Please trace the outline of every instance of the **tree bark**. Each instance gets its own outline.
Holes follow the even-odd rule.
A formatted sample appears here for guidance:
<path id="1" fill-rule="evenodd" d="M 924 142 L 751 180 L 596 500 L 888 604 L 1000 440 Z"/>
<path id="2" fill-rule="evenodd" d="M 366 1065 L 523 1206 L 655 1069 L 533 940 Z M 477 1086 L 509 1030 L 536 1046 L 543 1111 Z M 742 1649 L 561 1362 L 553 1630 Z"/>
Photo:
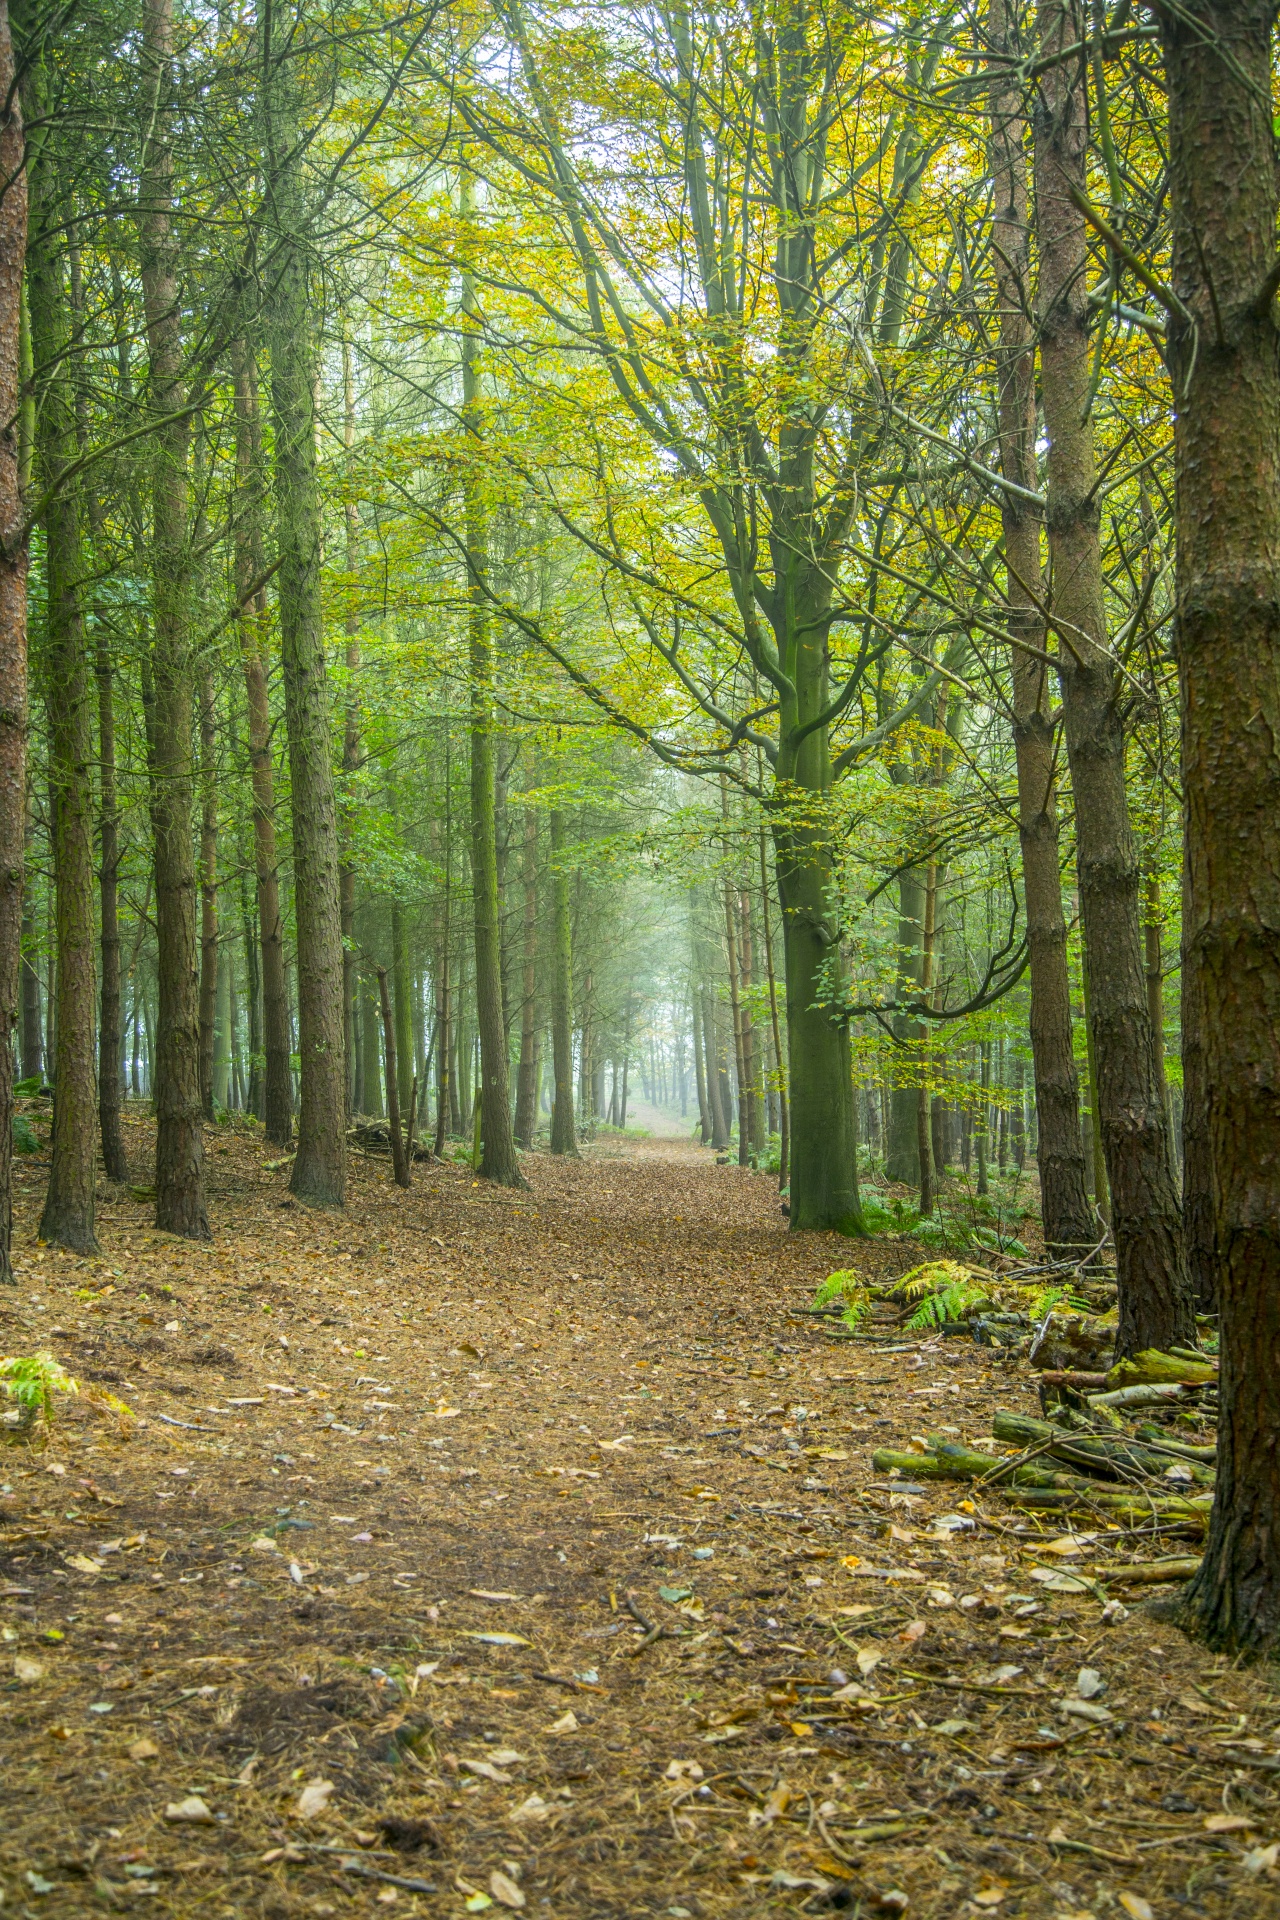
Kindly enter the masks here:
<path id="1" fill-rule="evenodd" d="M 393 996 L 397 1055 L 398 1084 L 406 1095 L 413 1076 L 413 1056 L 412 982 L 405 916 L 399 901 L 393 897 L 390 908 Z"/>
<path id="2" fill-rule="evenodd" d="M 55 897 L 56 1024 L 53 1041 L 54 1108 L 52 1162 L 40 1227 L 40 1238 L 82 1254 L 96 1252 L 95 1197 L 97 1146 L 95 927 L 93 855 L 92 744 L 86 634 L 81 594 L 86 571 L 79 486 L 63 476 L 75 463 L 78 451 L 69 359 L 70 329 L 63 260 L 68 206 L 59 184 L 51 124 L 45 113 L 44 69 L 37 55 L 23 82 L 25 119 L 37 129 L 29 160 L 30 245 L 27 257 L 27 292 L 37 404 L 36 465 L 44 512 L 46 594 L 45 679 L 48 714 L 50 800 Z M 6 1036 L 6 1072 L 12 1077 Z"/>
<path id="3" fill-rule="evenodd" d="M 17 1023 L 24 906 L 24 863 L 27 799 L 26 748 L 27 690 L 26 588 L 28 555 L 19 467 L 19 438 L 11 426 L 0 437 L 0 1283 L 11 1283 L 12 1202 L 13 1034 Z M 7 184 L 0 206 L 0 420 L 10 424 L 18 417 L 20 402 L 22 284 L 27 233 L 27 179 L 24 167 L 24 135 L 7 4 L 0 0 L 0 175 Z"/>
<path id="4" fill-rule="evenodd" d="M 305 1204 L 343 1206 L 346 1187 L 346 1071 L 344 1055 L 343 956 L 335 786 L 330 757 L 329 710 L 320 586 L 320 506 L 315 437 L 316 318 L 309 279 L 309 216 L 302 173 L 303 152 L 293 59 L 268 45 L 264 93 L 267 111 L 265 167 L 271 213 L 265 235 L 270 261 L 263 299 L 271 368 L 281 650 L 291 782 L 300 1077 L 298 1144 L 289 1190 Z"/>
<path id="5" fill-rule="evenodd" d="M 185 1237 L 208 1238 L 199 1065 L 199 1020 L 195 912 L 196 875 L 192 834 L 192 717 L 189 612 L 189 549 L 188 418 L 185 407 L 177 246 L 173 223 L 173 43 L 172 0 L 144 0 L 143 59 L 147 134 L 142 167 L 140 258 L 149 359 L 150 404 L 157 423 L 153 437 L 153 715 L 150 737 L 150 798 L 154 843 L 159 999 L 152 1091 L 157 1122 L 156 1169 L 156 1227 Z"/>
<path id="6" fill-rule="evenodd" d="M 903 866 L 898 879 L 899 905 L 898 920 L 896 986 L 898 997 L 919 996 L 921 977 L 921 947 L 926 893 L 921 869 Z M 918 1120 L 919 1090 L 914 1084 L 895 1085 L 891 1092 L 889 1131 L 886 1153 L 886 1175 L 889 1181 L 918 1188 L 921 1181 Z M 919 1049 L 923 1036 L 921 1023 L 908 1015 L 896 1014 L 892 1023 L 895 1038 Z"/>
<path id="7" fill-rule="evenodd" d="M 384 1040 L 388 1123 L 395 1183 L 404 1190 L 410 1187 L 410 1173 L 402 1129 L 398 1083 L 398 1045 L 386 969 L 380 966 L 377 970 Z"/>
<path id="8" fill-rule="evenodd" d="M 128 1168 L 121 1116 L 122 1082 L 122 1012 L 121 945 L 118 910 L 118 889 L 120 858 L 119 829 L 120 812 L 117 792 L 113 671 L 109 643 L 104 633 L 99 635 L 96 647 L 96 672 L 98 697 L 100 782 L 100 861 L 99 876 L 101 973 L 99 1031 L 98 1102 L 102 1154 L 107 1179 L 119 1184 L 128 1179 Z"/>
<path id="9" fill-rule="evenodd" d="M 361 663 L 359 607 L 357 581 L 359 562 L 359 516 L 355 488 L 354 454 L 356 417 L 354 371 L 350 342 L 343 338 L 344 410 L 344 444 L 347 466 L 344 506 L 348 607 L 345 623 L 347 684 L 344 698 L 343 777 L 341 820 L 340 910 L 343 946 L 343 1010 L 344 1044 L 348 1063 L 347 1084 L 347 1114 L 356 1103 L 355 1078 L 355 999 L 358 963 L 355 942 L 356 872 L 353 853 L 356 799 L 355 784 L 362 758 L 358 686 Z"/>
<path id="10" fill-rule="evenodd" d="M 781 1039 L 771 923 L 766 834 L 762 826 L 759 841 L 762 920 L 768 982 L 778 1101 L 780 1153 L 779 1162 L 779 1188 L 786 1189 L 789 1183 L 790 1153 L 790 1104 L 786 1073 L 786 1056 Z"/>
<path id="11" fill-rule="evenodd" d="M 1181 1622 L 1222 1652 L 1273 1652 L 1280 1635 L 1280 1098 L 1280 549 L 1280 335 L 1276 304 L 1277 179 L 1272 121 L 1273 4 L 1200 3 L 1160 14 L 1168 89 L 1173 296 L 1167 334 L 1175 408 L 1177 575 L 1175 628 L 1181 688 L 1185 850 L 1185 945 L 1202 1069 L 1220 1327 L 1220 1402 L 1215 1494 L 1203 1559 L 1181 1601 Z"/>
<path id="12" fill-rule="evenodd" d="M 513 1187 L 524 1187 L 512 1130 L 501 978 L 502 959 L 498 875 L 493 698 L 494 656 L 485 592 L 487 536 L 479 466 L 482 454 L 483 415 L 480 394 L 474 282 L 469 272 L 463 274 L 462 307 L 466 328 L 462 342 L 463 421 L 469 441 L 465 479 L 469 661 L 471 831 L 477 1019 L 480 1040 L 482 1177 Z M 459 215 L 465 223 L 474 213 L 472 176 L 464 172 Z"/>
<path id="13" fill-rule="evenodd" d="M 1087 1197 L 1061 886 L 1054 733 L 1045 651 L 1044 586 L 1041 558 L 1042 513 L 1030 500 L 1005 493 L 1000 498 L 1006 575 L 1006 622 L 1015 643 L 1009 651 L 1021 853 L 1030 977 L 1030 1033 L 1039 1128 L 1037 1154 L 1045 1244 L 1053 1258 L 1077 1258 L 1097 1240 Z M 996 367 L 1001 472 L 1030 494 L 1037 490 L 1035 369 L 1032 313 L 1024 95 L 1007 58 L 1025 51 L 1014 40 L 1006 0 L 989 0 L 989 43 L 993 54 L 989 145 L 994 188 L 992 232 L 999 333 Z M 980 1162 L 981 1192 L 986 1192 L 985 1139 Z"/>
<path id="14" fill-rule="evenodd" d="M 252 795 L 253 844 L 261 966 L 264 1133 L 269 1144 L 286 1148 L 292 1143 L 292 1094 L 291 1049 L 275 825 L 271 721 L 266 666 L 270 619 L 265 586 L 258 585 L 266 571 L 262 519 L 262 459 L 256 359 L 243 336 L 232 343 L 238 504 L 235 559 L 241 657 L 246 691 L 248 738 Z"/>
<path id="15" fill-rule="evenodd" d="M 201 910 L 199 1001 L 199 1068 L 202 1110 L 207 1121 L 214 1119 L 214 1063 L 217 1014 L 219 955 L 217 899 L 217 804 L 215 750 L 215 716 L 213 678 L 207 662 L 202 662 L 197 672 L 199 709 L 201 820 L 199 866 Z"/>
<path id="16" fill-rule="evenodd" d="M 552 999 L 552 1039 L 554 1086 L 550 1146 L 551 1153 L 578 1157 L 574 1108 L 572 1054 L 572 937 L 569 897 L 569 878 L 565 865 L 564 820 L 559 808 L 550 813 L 551 877 L 553 934 Z"/>
<path id="17" fill-rule="evenodd" d="M 1035 139 L 1042 389 L 1048 444 L 1047 522 L 1051 573 L 1048 613 L 1057 641 L 1066 741 L 1076 807 L 1077 865 L 1101 1131 L 1111 1195 L 1119 1290 L 1118 1356 L 1190 1341 L 1194 1332 L 1166 1110 L 1158 1087 L 1144 977 L 1139 905 L 1139 875 L 1125 784 L 1125 746 L 1112 656 L 1107 645 L 1093 435 L 1088 413 L 1090 374 L 1085 223 L 1074 196 L 1084 194 L 1087 117 L 1084 54 L 1054 60 L 1038 81 Z M 1063 0 L 1039 0 L 1041 55 L 1050 59 L 1080 41 L 1077 12 Z"/>

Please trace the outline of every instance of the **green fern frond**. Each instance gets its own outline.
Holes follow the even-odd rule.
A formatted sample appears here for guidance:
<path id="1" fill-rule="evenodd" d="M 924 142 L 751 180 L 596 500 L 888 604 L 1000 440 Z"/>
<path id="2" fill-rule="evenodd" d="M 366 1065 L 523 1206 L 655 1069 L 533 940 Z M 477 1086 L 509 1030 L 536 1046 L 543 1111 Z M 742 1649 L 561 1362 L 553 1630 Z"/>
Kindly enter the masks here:
<path id="1" fill-rule="evenodd" d="M 32 1355 L 0 1357 L 0 1387 L 8 1398 L 16 1402 L 21 1412 L 20 1429 L 29 1432 L 32 1426 L 38 1424 L 46 1428 L 52 1424 L 55 1394 L 79 1394 L 79 1384 L 47 1350 Z"/>
<path id="2" fill-rule="evenodd" d="M 977 1281 L 966 1278 L 931 1294 L 923 1300 L 906 1323 L 906 1329 L 913 1331 L 942 1326 L 945 1322 L 963 1318 L 968 1312 L 991 1306 L 989 1291 Z"/>
<path id="3" fill-rule="evenodd" d="M 860 1291 L 864 1284 L 860 1276 L 853 1270 L 840 1270 L 832 1273 L 820 1284 L 814 1298 L 814 1307 L 820 1307 L 828 1304 L 834 1299 L 852 1292 Z"/>

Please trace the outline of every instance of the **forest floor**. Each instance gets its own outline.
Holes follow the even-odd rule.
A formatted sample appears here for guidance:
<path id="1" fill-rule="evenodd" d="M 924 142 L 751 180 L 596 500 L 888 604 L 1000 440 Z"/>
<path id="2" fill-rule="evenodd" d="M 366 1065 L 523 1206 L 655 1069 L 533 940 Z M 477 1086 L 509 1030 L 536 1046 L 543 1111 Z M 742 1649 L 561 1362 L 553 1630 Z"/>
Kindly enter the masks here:
<path id="1" fill-rule="evenodd" d="M 959 1340 L 844 1344 L 796 1312 L 838 1264 L 891 1276 L 919 1262 L 911 1243 L 787 1234 L 773 1183 L 678 1142 L 612 1143 L 574 1164 L 530 1155 L 528 1193 L 486 1189 L 462 1165 L 420 1167 L 406 1195 L 377 1160 L 355 1158 L 345 1215 L 301 1211 L 259 1140 L 225 1129 L 210 1139 L 213 1244 L 199 1247 L 155 1232 L 144 1190 L 103 1195 L 100 1262 L 62 1256 L 35 1243 L 42 1169 L 25 1163 L 17 1229 L 21 1287 L 0 1305 L 6 1351 L 52 1348 L 81 1379 L 109 1385 L 141 1418 L 131 1438 L 79 1400 L 39 1453 L 11 1443 L 1 1455 L 0 1879 L 7 1913 L 55 1917 L 129 1907 L 184 1916 L 526 1913 L 534 1920 L 848 1912 L 1163 1920 L 1175 1915 L 1278 1914 L 1271 1681 L 1211 1659 L 1139 1608 L 1108 1626 L 1100 1592 L 1059 1593 L 1032 1578 L 1049 1542 L 993 1492 L 964 1513 L 964 1486 L 906 1493 L 875 1476 L 869 1454 L 933 1424 L 976 1440 L 998 1405 L 1037 1410 L 1026 1365 Z M 1097 1669 L 1109 1718 L 1078 1717 L 1080 1669 Z M 149 1123 L 130 1118 L 131 1157 L 145 1179 Z"/>

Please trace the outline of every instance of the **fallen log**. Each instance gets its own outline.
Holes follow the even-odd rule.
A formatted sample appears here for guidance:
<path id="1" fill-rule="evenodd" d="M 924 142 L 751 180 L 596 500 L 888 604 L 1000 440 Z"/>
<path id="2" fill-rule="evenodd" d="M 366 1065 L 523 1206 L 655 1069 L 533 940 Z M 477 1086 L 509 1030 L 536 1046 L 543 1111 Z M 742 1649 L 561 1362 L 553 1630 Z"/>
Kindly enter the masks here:
<path id="1" fill-rule="evenodd" d="M 1216 1362 L 1196 1360 L 1147 1348 L 1131 1358 L 1119 1361 L 1107 1372 L 1106 1385 L 1109 1391 L 1137 1384 L 1173 1383 L 1204 1386 L 1217 1381 L 1218 1373 Z"/>
<path id="2" fill-rule="evenodd" d="M 1097 1372 L 1054 1369 L 1045 1369 L 1037 1373 L 1037 1380 L 1044 1385 L 1063 1387 L 1084 1391 L 1104 1388 L 1107 1380 L 1106 1372 Z"/>
<path id="3" fill-rule="evenodd" d="M 1119 1480 L 1136 1474 L 1163 1477 L 1167 1462 L 1161 1455 L 1135 1442 L 1062 1429 L 1051 1423 L 1001 1409 L 993 1416 L 992 1429 L 996 1438 L 1021 1447 L 1044 1446 L 1054 1459 Z M 1210 1485 L 1213 1478 L 1207 1467 L 1188 1462 L 1189 1471 L 1197 1484 Z"/>
<path id="4" fill-rule="evenodd" d="M 1144 1585 L 1183 1581 L 1192 1577 L 1201 1564 L 1201 1555 L 1172 1557 L 1150 1562 L 1138 1562 L 1111 1568 L 1094 1575 L 1103 1584 Z"/>

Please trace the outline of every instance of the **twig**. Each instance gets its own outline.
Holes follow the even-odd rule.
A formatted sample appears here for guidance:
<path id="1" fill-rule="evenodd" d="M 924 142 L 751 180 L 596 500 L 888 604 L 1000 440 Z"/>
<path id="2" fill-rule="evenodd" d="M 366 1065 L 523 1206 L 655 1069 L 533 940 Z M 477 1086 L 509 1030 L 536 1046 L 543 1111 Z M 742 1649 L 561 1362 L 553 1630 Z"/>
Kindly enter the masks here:
<path id="1" fill-rule="evenodd" d="M 344 1858 L 339 1865 L 341 1871 L 415 1892 L 433 1894 L 439 1891 L 437 1885 L 419 1878 L 395 1875 L 368 1866 L 353 1858 Z"/>
<path id="2" fill-rule="evenodd" d="M 153 1418 L 170 1425 L 187 1430 L 213 1434 L 219 1434 L 221 1430 L 209 1428 L 195 1423 L 189 1423 L 157 1411 L 152 1411 L 149 1417 Z"/>

